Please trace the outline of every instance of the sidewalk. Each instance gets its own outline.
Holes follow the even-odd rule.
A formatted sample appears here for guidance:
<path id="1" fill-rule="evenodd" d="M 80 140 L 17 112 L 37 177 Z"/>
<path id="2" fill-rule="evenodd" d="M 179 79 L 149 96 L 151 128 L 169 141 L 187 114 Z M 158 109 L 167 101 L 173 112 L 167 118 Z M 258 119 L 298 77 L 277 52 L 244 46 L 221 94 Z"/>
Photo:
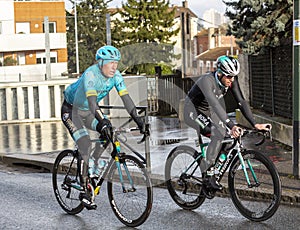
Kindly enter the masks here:
<path id="1" fill-rule="evenodd" d="M 174 121 L 170 120 L 159 120 L 153 121 L 154 125 L 152 125 L 150 148 L 151 171 L 153 180 L 153 185 L 158 186 L 164 186 L 164 165 L 169 152 L 176 146 L 183 144 L 195 147 L 195 134 L 193 130 L 189 128 L 180 129 L 175 119 Z M 300 205 L 300 179 L 293 179 L 292 172 L 292 150 L 289 148 L 277 142 L 272 142 L 268 140 L 262 145 L 258 147 L 254 146 L 254 139 L 244 141 L 245 146 L 261 151 L 267 154 L 274 163 L 278 170 L 281 178 L 282 186 L 282 203 L 296 205 Z M 45 152 L 25 152 L 20 153 L 20 150 L 8 153 L 0 153 L 0 161 L 2 161 L 6 164 L 12 166 L 20 165 L 30 167 L 36 167 L 51 172 L 53 163 L 57 155 L 62 150 L 56 150 L 55 146 L 49 145 L 49 151 Z M 140 139 L 141 135 L 137 132 L 132 134 L 132 136 L 128 137 L 128 142 L 136 148 L 142 151 L 144 145 L 137 145 L 136 141 Z M 226 178 L 223 178 L 222 183 L 225 187 L 227 182 Z M 45 137 L 49 140 L 49 135 Z"/>

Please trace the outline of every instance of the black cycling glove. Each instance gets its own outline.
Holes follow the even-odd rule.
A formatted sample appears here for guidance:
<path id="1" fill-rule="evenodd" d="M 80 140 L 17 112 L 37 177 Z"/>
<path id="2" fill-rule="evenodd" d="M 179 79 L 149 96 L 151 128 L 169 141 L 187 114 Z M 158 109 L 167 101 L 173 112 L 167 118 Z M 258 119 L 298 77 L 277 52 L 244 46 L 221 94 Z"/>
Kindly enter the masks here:
<path id="1" fill-rule="evenodd" d="M 111 138 L 112 134 L 112 127 L 111 122 L 107 119 L 103 118 L 105 119 L 100 120 L 96 127 L 96 130 L 101 134 L 106 137 L 107 137 Z"/>
<path id="2" fill-rule="evenodd" d="M 139 129 L 141 134 L 144 134 L 145 132 L 145 124 L 142 119 L 143 118 L 141 118 L 137 116 L 133 118 L 137 125 Z"/>

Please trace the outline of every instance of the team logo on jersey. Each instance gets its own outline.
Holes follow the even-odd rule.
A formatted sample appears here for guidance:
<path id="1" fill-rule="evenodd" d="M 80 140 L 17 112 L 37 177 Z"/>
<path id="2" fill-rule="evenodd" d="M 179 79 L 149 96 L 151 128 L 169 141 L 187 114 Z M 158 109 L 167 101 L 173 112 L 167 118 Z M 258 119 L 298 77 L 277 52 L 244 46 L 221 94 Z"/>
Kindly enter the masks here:
<path id="1" fill-rule="evenodd" d="M 69 113 L 64 113 L 62 117 L 62 120 L 65 121 L 69 118 Z"/>
<path id="2" fill-rule="evenodd" d="M 222 128 L 225 128 L 224 124 L 220 119 L 219 124 Z"/>
<path id="3" fill-rule="evenodd" d="M 93 81 L 89 81 L 87 85 L 89 86 L 87 87 L 94 87 L 94 82 Z"/>
<path id="4" fill-rule="evenodd" d="M 122 82 L 121 82 L 116 86 L 119 88 L 120 88 L 124 87 L 124 83 Z"/>

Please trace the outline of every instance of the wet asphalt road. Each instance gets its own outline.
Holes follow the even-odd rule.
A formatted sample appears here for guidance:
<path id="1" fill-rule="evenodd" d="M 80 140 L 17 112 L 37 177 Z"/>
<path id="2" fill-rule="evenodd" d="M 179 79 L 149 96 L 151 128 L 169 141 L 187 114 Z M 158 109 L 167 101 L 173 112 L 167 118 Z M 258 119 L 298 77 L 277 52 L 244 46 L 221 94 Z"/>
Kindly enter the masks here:
<path id="1" fill-rule="evenodd" d="M 80 214 L 73 216 L 66 214 L 59 206 L 53 194 L 51 178 L 51 174 L 47 173 L 31 172 L 22 172 L 6 170 L 0 169 L 0 192 L 1 196 L 0 213 L 0 229 L 75 229 L 132 229 L 123 225 L 114 215 L 109 205 L 106 190 L 106 186 L 102 187 L 101 193 L 96 200 L 99 208 L 95 211 L 91 211 L 83 210 Z M 171 199 L 166 189 L 154 188 L 154 199 L 152 211 L 147 221 L 136 229 L 173 229 L 269 229 L 299 229 L 300 223 L 300 207 L 287 206 L 281 205 L 275 215 L 269 220 L 262 223 L 256 223 L 249 221 L 239 214 L 232 203 L 230 199 L 217 197 L 212 200 L 206 200 L 201 207 L 193 211 L 185 211 L 179 208 Z"/>

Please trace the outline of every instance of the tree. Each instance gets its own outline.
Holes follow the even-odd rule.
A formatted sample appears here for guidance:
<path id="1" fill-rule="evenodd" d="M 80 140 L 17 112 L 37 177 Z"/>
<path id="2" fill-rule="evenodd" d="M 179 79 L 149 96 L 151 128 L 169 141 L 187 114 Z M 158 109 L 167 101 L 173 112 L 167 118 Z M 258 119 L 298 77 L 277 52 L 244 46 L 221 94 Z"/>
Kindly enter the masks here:
<path id="1" fill-rule="evenodd" d="M 5 66 L 14 66 L 18 63 L 17 62 L 12 56 L 9 56 L 5 58 L 3 64 Z"/>
<path id="2" fill-rule="evenodd" d="M 229 27 L 227 33 L 237 38 L 237 44 L 247 53 L 255 54 L 256 53 L 263 52 L 266 47 L 274 47 L 278 46 L 287 40 L 291 38 L 293 14 L 293 0 L 222 0 L 228 6 L 225 15 L 228 16 L 232 23 Z"/>
<path id="3" fill-rule="evenodd" d="M 179 32 L 179 28 L 174 28 L 175 24 L 174 20 L 175 16 L 175 9 L 169 8 L 169 0 L 128 0 L 126 4 L 122 3 L 122 8 L 117 11 L 121 19 L 116 18 L 113 22 L 112 31 L 112 39 L 115 45 L 121 49 L 122 59 L 120 67 L 132 73 L 151 73 L 156 65 L 160 63 L 170 64 L 174 58 L 179 58 L 174 53 L 174 46 L 176 42 L 172 42 L 171 38 Z"/>
<path id="4" fill-rule="evenodd" d="M 77 16 L 78 45 L 79 54 L 80 72 L 82 72 L 89 66 L 94 63 L 96 50 L 106 44 L 106 22 L 107 4 L 112 0 L 83 0 L 76 6 Z M 68 55 L 69 59 L 68 64 L 68 68 L 69 72 L 75 72 L 76 69 L 75 30 L 74 14 L 67 13 L 67 25 Z"/>

